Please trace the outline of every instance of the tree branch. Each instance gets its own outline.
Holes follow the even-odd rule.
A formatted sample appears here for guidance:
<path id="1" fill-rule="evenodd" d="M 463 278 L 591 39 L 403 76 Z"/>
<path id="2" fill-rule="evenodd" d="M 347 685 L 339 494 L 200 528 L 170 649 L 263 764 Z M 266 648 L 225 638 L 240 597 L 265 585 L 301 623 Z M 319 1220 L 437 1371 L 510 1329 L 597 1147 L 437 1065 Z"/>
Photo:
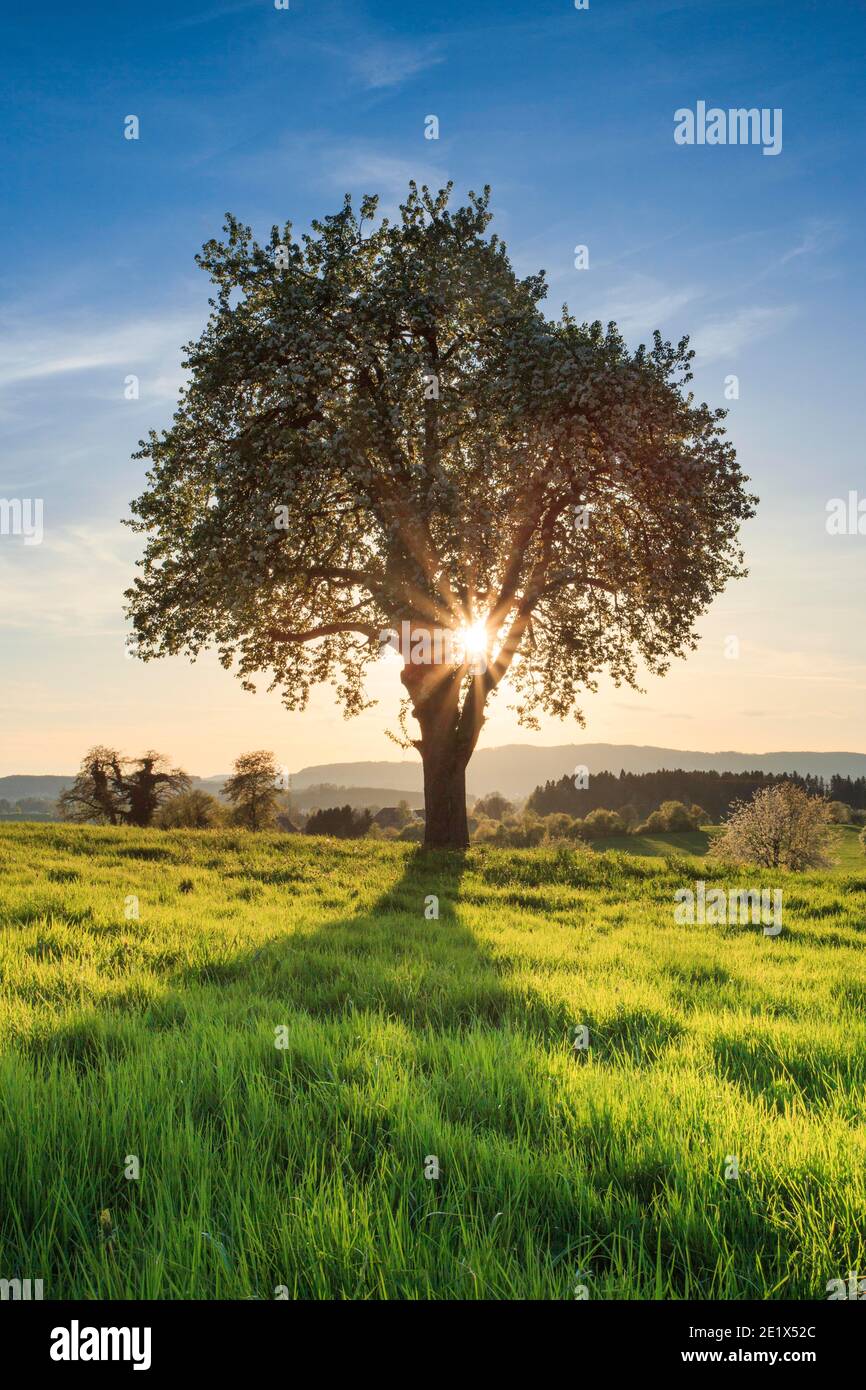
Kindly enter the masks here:
<path id="1" fill-rule="evenodd" d="M 281 629 L 269 629 L 269 637 L 277 642 L 305 643 L 319 638 L 342 633 L 356 633 L 371 639 L 380 637 L 383 628 L 379 626 L 352 621 L 326 624 L 303 631 L 293 631 Z"/>

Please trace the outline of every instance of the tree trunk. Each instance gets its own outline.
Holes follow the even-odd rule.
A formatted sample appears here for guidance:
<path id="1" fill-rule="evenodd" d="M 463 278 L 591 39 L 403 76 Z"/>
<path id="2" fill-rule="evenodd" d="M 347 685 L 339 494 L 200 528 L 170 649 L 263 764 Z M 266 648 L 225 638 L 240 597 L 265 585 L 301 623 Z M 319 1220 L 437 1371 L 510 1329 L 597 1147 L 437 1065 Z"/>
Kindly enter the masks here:
<path id="1" fill-rule="evenodd" d="M 408 659 L 400 677 L 411 698 L 414 713 L 421 729 L 421 737 L 415 744 L 422 758 L 425 798 L 425 846 L 465 849 L 469 842 L 465 795 L 465 771 L 469 753 L 459 735 L 460 673 L 445 664 L 415 664 Z"/>
<path id="2" fill-rule="evenodd" d="M 455 735 L 430 744 L 427 738 L 423 738 L 421 749 L 424 777 L 425 813 L 425 845 L 429 847 L 443 847 L 465 849 L 469 845 L 465 784 L 465 763 L 458 748 Z"/>

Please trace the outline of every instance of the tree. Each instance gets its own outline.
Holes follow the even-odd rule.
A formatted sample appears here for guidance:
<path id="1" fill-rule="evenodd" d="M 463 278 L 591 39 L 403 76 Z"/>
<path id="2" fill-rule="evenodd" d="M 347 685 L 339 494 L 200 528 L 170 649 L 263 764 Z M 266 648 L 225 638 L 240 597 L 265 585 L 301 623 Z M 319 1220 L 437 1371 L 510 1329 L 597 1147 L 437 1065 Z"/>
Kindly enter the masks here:
<path id="1" fill-rule="evenodd" d="M 187 828 L 196 829 L 213 829 L 222 823 L 223 809 L 214 797 L 200 789 L 180 793 L 169 798 L 160 806 L 155 818 L 156 824 L 163 829 Z"/>
<path id="2" fill-rule="evenodd" d="M 413 821 L 398 833 L 398 839 L 403 842 L 421 843 L 424 837 L 424 826 L 418 821 Z"/>
<path id="3" fill-rule="evenodd" d="M 827 866 L 830 861 L 826 853 L 831 818 L 828 803 L 823 798 L 811 796 L 789 781 L 759 791 L 750 802 L 735 802 L 732 814 L 713 844 L 711 855 L 727 863 L 751 863 L 770 868 L 802 869 Z"/>
<path id="4" fill-rule="evenodd" d="M 488 817 L 493 820 L 500 821 L 507 815 L 512 814 L 514 810 L 514 805 L 498 792 L 493 792 L 477 800 L 473 807 L 473 815 L 477 817 Z"/>
<path id="5" fill-rule="evenodd" d="M 665 800 L 659 808 L 651 813 L 642 824 L 637 826 L 637 833 L 680 832 L 698 829 L 707 815 L 697 804 L 688 807 L 678 800 Z"/>
<path id="6" fill-rule="evenodd" d="M 61 819 L 79 822 L 94 822 L 113 825 L 125 824 L 128 805 L 127 791 L 124 778 L 124 758 L 117 750 L 102 746 L 95 746 L 86 753 L 72 785 L 60 793 L 57 804 Z"/>
<path id="7" fill-rule="evenodd" d="M 584 822 L 570 816 L 564 812 L 553 812 L 542 818 L 545 824 L 547 840 L 553 842 L 560 840 L 577 841 L 583 839 L 582 828 Z"/>
<path id="8" fill-rule="evenodd" d="M 153 750 L 149 750 L 131 762 L 131 769 L 123 779 L 128 804 L 125 816 L 127 823 L 141 827 L 151 826 L 157 812 L 166 799 L 176 794 L 188 791 L 190 784 L 190 777 L 179 768 L 172 768 L 165 756 Z"/>
<path id="9" fill-rule="evenodd" d="M 689 831 L 697 828 L 699 813 L 699 808 L 691 809 L 678 800 L 666 800 L 660 806 L 659 813 L 663 819 L 666 831 Z"/>
<path id="10" fill-rule="evenodd" d="M 497 822 L 490 842 L 496 845 L 518 848 L 533 848 L 541 844 L 545 837 L 547 828 L 544 821 L 530 812 L 525 812 L 520 816 Z"/>
<path id="11" fill-rule="evenodd" d="M 15 804 L 15 810 L 23 814 L 32 813 L 44 813 L 51 809 L 51 802 L 48 798 L 28 797 L 18 798 Z"/>
<path id="12" fill-rule="evenodd" d="M 341 838 L 361 838 L 367 833 L 372 821 L 372 813 L 367 809 L 355 811 L 350 804 L 339 807 L 321 808 L 312 813 L 307 822 L 304 832 L 310 835 L 329 835 Z"/>
<path id="13" fill-rule="evenodd" d="M 434 196 L 412 184 L 397 223 L 376 222 L 377 198 L 364 197 L 357 215 L 350 200 L 296 241 L 289 222 L 262 245 L 230 214 L 224 241 L 210 240 L 197 258 L 216 286 L 209 323 L 186 351 L 190 377 L 169 430 L 151 433 L 136 456 L 150 461 L 147 490 L 132 504 L 132 528 L 147 537 L 139 574 L 126 596 L 141 658 L 198 653 L 212 644 L 249 690 L 264 673 L 290 710 L 304 707 L 314 682 L 334 683 L 347 716 L 365 709 L 364 676 L 388 644 L 403 657 L 401 678 L 420 736 L 410 739 L 423 760 L 427 845 L 466 845 L 465 770 L 482 730 L 487 702 L 508 675 L 522 723 L 535 728 L 539 711 L 562 717 L 576 709 L 580 689 L 595 690 L 600 671 L 636 687 L 639 661 L 656 675 L 696 644 L 695 622 L 729 580 L 744 573 L 737 531 L 754 507 L 717 410 L 693 403 L 688 339 L 629 350 L 614 325 L 579 324 L 565 308 L 557 322 L 543 316 L 544 275 L 518 279 L 497 236 L 487 236 L 489 189 L 451 211 L 450 186 Z"/>
<path id="14" fill-rule="evenodd" d="M 279 770 L 273 754 L 265 749 L 240 755 L 234 762 L 234 774 L 224 783 L 223 794 L 232 805 L 232 823 L 253 831 L 269 828 L 275 824 L 277 815 L 278 791 L 277 781 Z"/>
<path id="15" fill-rule="evenodd" d="M 626 827 L 623 821 L 617 812 L 601 808 L 597 808 L 589 813 L 584 819 L 581 824 L 582 833 L 589 838 L 598 838 L 625 833 Z"/>
<path id="16" fill-rule="evenodd" d="M 118 750 L 98 745 L 86 753 L 72 786 L 61 793 L 57 803 L 59 816 L 66 820 L 146 827 L 152 824 L 156 813 L 166 798 L 189 787 L 190 778 L 182 770 L 170 767 L 168 758 L 152 749 L 136 758 L 125 757 Z"/>

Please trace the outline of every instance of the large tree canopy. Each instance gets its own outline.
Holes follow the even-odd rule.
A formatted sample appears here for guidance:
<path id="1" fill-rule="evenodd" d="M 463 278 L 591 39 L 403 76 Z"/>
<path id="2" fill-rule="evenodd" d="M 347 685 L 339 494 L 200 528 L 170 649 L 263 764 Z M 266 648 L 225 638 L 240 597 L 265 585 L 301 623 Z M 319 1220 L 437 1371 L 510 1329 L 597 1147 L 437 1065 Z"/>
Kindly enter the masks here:
<path id="1" fill-rule="evenodd" d="M 451 211 L 449 187 L 435 196 L 412 185 L 398 222 L 376 221 L 377 199 L 365 198 L 357 215 L 350 202 L 297 241 L 289 223 L 259 246 L 248 228 L 228 217 L 225 242 L 210 241 L 197 259 L 217 287 L 207 328 L 186 353 L 190 376 L 170 429 L 151 435 L 138 456 L 151 459 L 147 490 L 133 504 L 133 526 L 148 536 L 141 573 L 128 595 L 140 655 L 195 654 L 211 644 L 247 685 L 264 672 L 290 709 L 303 708 L 314 682 L 332 681 L 348 715 L 363 709 L 365 669 L 380 656 L 384 630 L 410 635 L 402 679 L 420 729 L 429 844 L 466 843 L 464 770 L 479 737 L 487 699 L 508 671 L 521 721 L 575 711 L 581 690 L 593 690 L 599 673 L 636 685 L 640 663 L 656 674 L 695 643 L 694 621 L 742 566 L 737 528 L 754 510 L 719 411 L 693 402 L 688 340 L 629 350 L 614 325 L 580 324 L 566 311 L 553 323 L 542 314 L 544 274 L 518 279 L 497 236 L 487 235 L 489 190 Z M 473 641 L 455 653 L 417 639 L 470 629 Z"/>

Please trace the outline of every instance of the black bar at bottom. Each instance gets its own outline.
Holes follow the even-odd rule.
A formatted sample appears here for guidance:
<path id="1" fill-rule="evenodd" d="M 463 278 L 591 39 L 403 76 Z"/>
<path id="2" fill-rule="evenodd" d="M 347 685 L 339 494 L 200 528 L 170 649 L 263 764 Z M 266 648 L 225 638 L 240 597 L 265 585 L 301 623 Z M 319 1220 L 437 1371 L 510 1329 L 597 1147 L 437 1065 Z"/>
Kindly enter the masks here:
<path id="1" fill-rule="evenodd" d="M 331 1371 L 343 1364 L 355 1374 L 378 1374 L 386 1363 L 403 1378 L 420 1376 L 427 1385 L 438 1369 L 451 1376 L 475 1360 L 487 1380 L 499 1360 L 513 1372 L 515 1353 L 535 1363 L 538 1371 L 567 1355 L 559 1373 L 579 1373 L 587 1354 L 609 1371 L 702 1373 L 705 1367 L 759 1366 L 774 1373 L 802 1367 L 825 1376 L 851 1364 L 863 1345 L 863 1320 L 845 1301 L 805 1302 L 575 1302 L 539 1304 L 411 1304 L 247 1302 L 2 1302 L 0 1310 L 6 1357 L 12 1352 L 19 1367 L 61 1379 L 130 1374 L 137 1379 L 195 1372 L 296 1375 L 300 1363 Z M 413 1352 L 409 1359 L 384 1340 L 411 1331 Z M 456 1364 L 452 1329 L 460 1338 L 459 1368 Z"/>

